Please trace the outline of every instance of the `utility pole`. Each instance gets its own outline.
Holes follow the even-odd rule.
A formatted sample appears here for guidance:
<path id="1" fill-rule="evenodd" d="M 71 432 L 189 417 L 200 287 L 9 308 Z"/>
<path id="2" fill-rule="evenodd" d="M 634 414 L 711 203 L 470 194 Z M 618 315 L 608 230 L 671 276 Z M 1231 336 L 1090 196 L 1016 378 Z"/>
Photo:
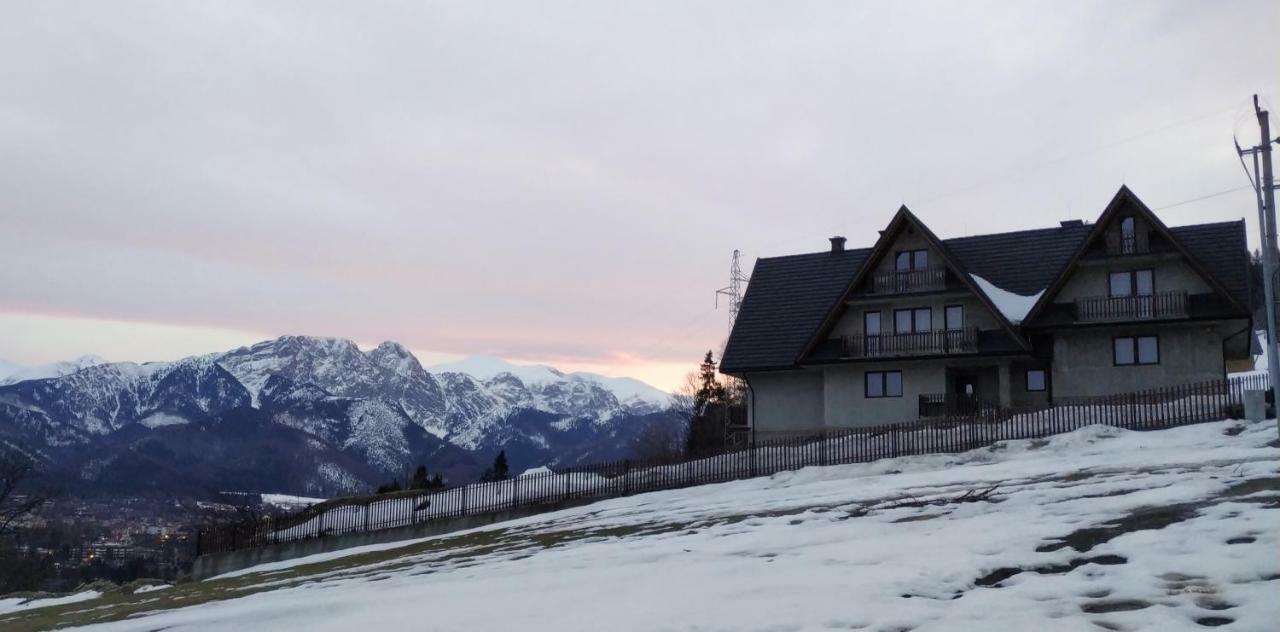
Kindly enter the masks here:
<path id="1" fill-rule="evenodd" d="M 1277 251 L 1276 240 L 1276 214 L 1270 130 L 1269 125 L 1269 113 L 1259 107 L 1256 93 L 1253 100 L 1260 128 L 1262 173 L 1259 184 L 1266 209 L 1267 231 L 1265 246 L 1269 254 L 1264 260 L 1265 286 L 1268 305 L 1268 369 L 1273 397 L 1280 397 L 1280 367 L 1276 366 L 1280 359 L 1276 349 L 1280 349 L 1276 339 L 1275 290 L 1276 259 L 1280 255 Z M 1280 409 L 1280 401 L 1276 401 L 1276 406 Z"/>
<path id="2" fill-rule="evenodd" d="M 1246 150 L 1238 150 L 1241 155 L 1251 154 L 1254 164 L 1254 173 L 1250 180 L 1254 187 L 1259 209 L 1259 223 L 1263 269 L 1264 292 L 1266 304 L 1268 377 L 1276 407 L 1280 410 L 1280 365 L 1280 345 L 1277 339 L 1276 306 L 1276 286 L 1277 260 L 1280 256 L 1277 246 L 1277 227 L 1271 152 L 1271 145 L 1274 141 L 1270 138 L 1269 113 L 1260 108 L 1256 93 L 1253 99 L 1260 131 L 1260 145 Z M 1261 165 L 1259 170 L 1259 154 Z"/>

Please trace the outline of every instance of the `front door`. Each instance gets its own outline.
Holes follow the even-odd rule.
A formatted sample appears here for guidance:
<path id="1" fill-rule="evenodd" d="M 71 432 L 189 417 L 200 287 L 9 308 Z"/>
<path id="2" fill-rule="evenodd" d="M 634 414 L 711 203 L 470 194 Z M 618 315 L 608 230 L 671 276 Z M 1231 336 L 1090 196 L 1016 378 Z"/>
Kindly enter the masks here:
<path id="1" fill-rule="evenodd" d="M 973 414 L 977 412 L 978 404 L 978 381 L 976 376 L 970 375 L 955 375 L 953 383 L 953 395 L 957 414 Z"/>

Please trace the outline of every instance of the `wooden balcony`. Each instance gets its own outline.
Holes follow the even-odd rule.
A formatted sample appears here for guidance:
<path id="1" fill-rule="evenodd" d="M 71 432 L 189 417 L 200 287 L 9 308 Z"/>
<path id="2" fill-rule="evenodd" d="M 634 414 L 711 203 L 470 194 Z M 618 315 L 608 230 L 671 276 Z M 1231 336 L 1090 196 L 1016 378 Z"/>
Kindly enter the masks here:
<path id="1" fill-rule="evenodd" d="M 1132 296 L 1118 297 L 1102 296 L 1078 298 L 1075 302 L 1075 322 L 1084 323 L 1138 321 L 1187 317 L 1187 296 L 1185 291 L 1168 291 L 1146 296 Z"/>
<path id="2" fill-rule="evenodd" d="M 946 269 L 940 265 L 923 269 L 903 271 L 894 271 L 873 275 L 873 289 L 876 294 L 895 294 L 942 290 L 946 288 Z"/>
<path id="3" fill-rule="evenodd" d="M 975 327 L 957 330 L 937 330 L 928 332 L 866 336 L 843 336 L 842 343 L 844 357 L 855 358 L 869 358 L 943 355 L 969 353 L 976 353 L 978 349 L 978 333 Z"/>

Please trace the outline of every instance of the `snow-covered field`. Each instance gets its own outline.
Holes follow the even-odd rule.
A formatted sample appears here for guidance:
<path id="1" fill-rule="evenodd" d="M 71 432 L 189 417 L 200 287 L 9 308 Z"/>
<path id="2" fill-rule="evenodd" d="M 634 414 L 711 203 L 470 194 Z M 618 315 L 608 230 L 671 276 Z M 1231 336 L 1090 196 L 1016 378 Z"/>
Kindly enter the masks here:
<path id="1" fill-rule="evenodd" d="M 1221 422 L 1154 432 L 1133 432 L 1098 425 L 1048 439 L 1015 440 L 961 454 L 906 457 L 865 464 L 812 468 L 756 479 L 627 497 L 446 536 L 338 552 L 275 564 L 143 595 L 116 596 L 0 617 L 0 626 L 70 626 L 102 620 L 94 630 L 603 630 L 866 630 L 870 631 L 1041 630 L 1198 630 L 1222 624 L 1226 630 L 1275 630 L 1280 616 L 1280 462 L 1275 421 L 1261 423 Z"/>
<path id="2" fill-rule="evenodd" d="M 101 596 L 100 592 L 90 590 L 58 597 L 28 599 L 24 598 L 6 598 L 0 599 L 0 615 L 26 610 L 50 607 L 80 602 L 95 599 Z"/>
<path id="3" fill-rule="evenodd" d="M 256 536 L 263 542 L 277 543 L 317 537 L 321 533 L 332 535 L 405 526 L 429 520 L 497 511 L 517 506 L 566 499 L 603 498 L 755 476 L 827 462 L 848 463 L 898 455 L 964 451 L 1002 441 L 1040 437 L 1100 424 L 1140 429 L 1226 416 L 1233 405 L 1241 404 L 1242 382 L 1231 389 L 1189 391 L 1183 396 L 1135 404 L 1100 403 L 1087 397 L 1077 402 L 1063 400 L 1051 411 L 1029 411 L 998 422 L 977 424 L 934 423 L 893 426 L 892 433 L 881 427 L 795 444 L 765 445 L 751 451 L 737 451 L 676 464 L 611 469 L 603 472 L 557 472 L 545 467 L 531 469 L 514 479 L 480 483 L 414 496 L 337 499 L 340 504 L 319 509 L 298 523 L 274 530 L 264 524 Z"/>

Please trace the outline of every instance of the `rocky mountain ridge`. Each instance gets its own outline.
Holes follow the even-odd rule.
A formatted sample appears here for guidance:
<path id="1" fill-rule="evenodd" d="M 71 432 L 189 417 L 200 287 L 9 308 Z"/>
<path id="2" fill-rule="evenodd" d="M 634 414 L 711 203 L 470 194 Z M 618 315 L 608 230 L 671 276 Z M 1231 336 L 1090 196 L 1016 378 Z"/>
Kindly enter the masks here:
<path id="1" fill-rule="evenodd" d="M 240 478 L 255 491 L 325 495 L 356 492 L 422 462 L 458 482 L 474 477 L 498 450 L 506 450 L 513 467 L 572 464 L 626 456 L 631 438 L 650 423 L 674 423 L 673 415 L 664 410 L 662 392 L 623 384 L 624 402 L 609 387 L 608 378 L 512 365 L 525 379 L 508 370 L 481 378 L 458 372 L 429 373 L 405 347 L 390 341 L 364 352 L 347 339 L 286 336 L 226 352 L 192 357 L 170 362 L 93 364 L 70 373 L 0 386 L 0 440 L 31 448 L 87 486 L 106 487 L 228 486 L 217 479 Z M 148 479 L 147 470 L 170 471 L 170 481 Z M 183 472 L 183 463 L 195 463 L 190 475 Z M 201 440 L 212 443 L 208 451 L 201 451 Z"/>

